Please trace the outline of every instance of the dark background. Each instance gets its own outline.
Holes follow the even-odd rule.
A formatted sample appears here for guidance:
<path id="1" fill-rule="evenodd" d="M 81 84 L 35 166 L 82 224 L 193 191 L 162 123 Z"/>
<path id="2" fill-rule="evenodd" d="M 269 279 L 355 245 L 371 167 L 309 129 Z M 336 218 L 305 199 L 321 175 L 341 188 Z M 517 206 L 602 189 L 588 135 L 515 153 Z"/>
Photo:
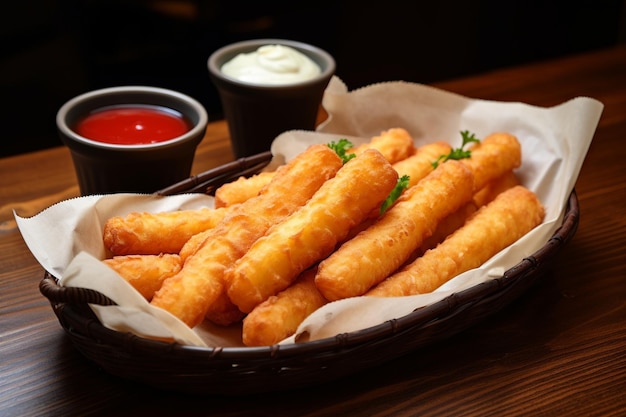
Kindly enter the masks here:
<path id="1" fill-rule="evenodd" d="M 314 44 L 328 50 L 337 60 L 337 74 L 352 89 L 379 81 L 400 80 L 427 83 L 449 79 L 522 63 L 536 61 L 609 46 L 626 41 L 625 24 L 626 0 L 538 1 L 533 0 L 421 1 L 383 0 L 375 1 L 339 0 L 298 1 L 106 0 L 25 0 L 4 2 L 0 20 L 0 90 L 2 102 L 0 157 L 59 145 L 54 120 L 57 109 L 73 96 L 94 89 L 118 85 L 141 84 L 174 89 L 194 97 L 205 105 L 212 120 L 221 117 L 220 102 L 208 76 L 206 61 L 213 50 L 234 41 L 263 37 L 285 38 Z"/>

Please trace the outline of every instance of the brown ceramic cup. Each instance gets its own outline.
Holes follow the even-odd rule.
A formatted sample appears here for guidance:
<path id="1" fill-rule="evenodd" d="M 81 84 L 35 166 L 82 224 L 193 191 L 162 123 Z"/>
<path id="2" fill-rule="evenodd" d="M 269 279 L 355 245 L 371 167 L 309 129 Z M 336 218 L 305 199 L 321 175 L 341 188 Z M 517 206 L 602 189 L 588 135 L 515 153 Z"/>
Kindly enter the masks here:
<path id="1" fill-rule="evenodd" d="M 145 86 L 120 86 L 91 91 L 78 96 L 65 103 L 58 111 L 56 117 L 57 129 L 62 142 L 70 149 L 80 189 L 81 195 L 118 193 L 122 192 L 151 193 L 189 177 L 196 149 L 204 136 L 208 120 L 207 112 L 199 102 L 188 96 L 172 90 Z M 162 142 L 132 145 L 104 143 L 81 136 L 75 132 L 75 127 L 79 121 L 87 115 L 101 108 L 124 105 L 151 106 L 166 108 L 175 111 L 188 121 L 189 129 L 182 135 Z"/>
<path id="2" fill-rule="evenodd" d="M 306 130 L 314 130 L 324 92 L 335 71 L 335 62 L 332 56 L 320 48 L 300 42 L 278 39 L 257 39 L 230 44 L 215 51 L 208 59 L 208 67 L 210 78 L 217 89 L 221 100 L 224 116 L 228 124 L 233 152 L 237 158 L 248 156 L 270 150 L 272 141 L 284 131 L 297 129 Z M 222 66 L 239 54 L 252 52 L 265 45 L 282 45 L 291 47 L 311 59 L 320 69 L 320 74 L 308 80 L 287 84 L 273 85 L 241 81 L 222 73 Z"/>

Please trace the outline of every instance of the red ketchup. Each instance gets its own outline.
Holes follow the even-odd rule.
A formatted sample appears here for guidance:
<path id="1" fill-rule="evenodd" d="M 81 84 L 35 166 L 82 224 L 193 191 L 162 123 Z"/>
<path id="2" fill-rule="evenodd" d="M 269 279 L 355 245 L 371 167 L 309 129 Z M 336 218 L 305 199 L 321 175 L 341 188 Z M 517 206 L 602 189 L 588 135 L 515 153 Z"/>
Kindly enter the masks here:
<path id="1" fill-rule="evenodd" d="M 191 129 L 191 125 L 180 113 L 165 107 L 141 105 L 125 105 L 105 107 L 94 111 L 77 123 L 75 130 L 79 135 L 92 140 L 112 144 L 133 145 L 140 144 L 151 144 L 166 141 L 182 135 Z"/>

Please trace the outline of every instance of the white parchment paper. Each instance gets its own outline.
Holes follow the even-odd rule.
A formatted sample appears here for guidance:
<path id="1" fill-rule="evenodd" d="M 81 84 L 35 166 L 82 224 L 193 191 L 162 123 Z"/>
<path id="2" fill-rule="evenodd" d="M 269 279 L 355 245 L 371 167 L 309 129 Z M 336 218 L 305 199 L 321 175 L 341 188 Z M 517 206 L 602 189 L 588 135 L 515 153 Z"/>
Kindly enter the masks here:
<path id="1" fill-rule="evenodd" d="M 397 298 L 356 297 L 327 304 L 304 321 L 297 334 L 281 343 L 292 343 L 305 331 L 307 341 L 365 328 L 408 314 L 417 308 L 438 301 L 453 293 L 501 275 L 507 269 L 542 247 L 560 225 L 569 195 L 573 189 L 602 112 L 603 104 L 589 97 L 576 97 L 555 107 L 543 108 L 515 102 L 499 102 L 471 99 L 427 86 L 404 82 L 386 82 L 351 91 L 335 76 L 326 90 L 323 104 L 330 117 L 315 131 L 288 131 L 277 137 L 272 146 L 275 166 L 292 158 L 313 143 L 325 143 L 345 137 L 359 144 L 389 128 L 402 127 L 411 133 L 417 146 L 438 140 L 448 141 L 452 146 L 461 146 L 461 130 L 468 130 L 480 138 L 499 131 L 512 133 L 521 141 L 523 162 L 517 174 L 523 184 L 536 193 L 546 208 L 546 220 L 531 232 L 480 267 L 460 275 L 431 294 Z M 132 332 L 138 335 L 198 346 L 242 346 L 238 326 L 225 329 L 205 323 L 191 329 L 169 313 L 151 306 L 124 280 L 99 261 L 107 255 L 102 240 L 102 227 L 109 217 L 127 214 L 132 211 L 167 211 L 214 206 L 212 197 L 200 194 L 187 194 L 169 197 L 129 194 L 74 198 L 57 204 L 30 218 L 16 217 L 17 224 L 27 245 L 42 267 L 59 279 L 62 285 L 96 289 L 114 300 L 119 306 L 92 307 L 105 326 L 115 330 Z"/>

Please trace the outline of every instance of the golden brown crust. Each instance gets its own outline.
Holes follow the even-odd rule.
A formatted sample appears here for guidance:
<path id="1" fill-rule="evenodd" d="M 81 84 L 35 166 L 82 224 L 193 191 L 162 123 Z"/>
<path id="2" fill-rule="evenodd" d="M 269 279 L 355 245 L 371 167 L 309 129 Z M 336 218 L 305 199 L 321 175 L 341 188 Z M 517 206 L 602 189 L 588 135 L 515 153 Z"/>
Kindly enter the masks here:
<path id="1" fill-rule="evenodd" d="M 398 162 L 394 163 L 394 167 L 400 176 L 407 175 L 410 177 L 409 186 L 410 187 L 416 184 L 434 170 L 433 163 L 440 156 L 449 153 L 451 149 L 450 145 L 444 142 L 439 141 L 423 145 L 417 148 L 414 154 Z"/>
<path id="2" fill-rule="evenodd" d="M 476 207 L 480 207 L 487 204 L 495 199 L 499 194 L 508 189 L 520 184 L 519 180 L 514 172 L 512 170 L 507 172 L 496 179 L 490 181 L 478 191 L 474 194 L 473 201 Z"/>
<path id="3" fill-rule="evenodd" d="M 275 174 L 274 170 L 271 172 L 264 172 L 248 177 L 241 177 L 234 181 L 221 185 L 215 192 L 215 198 L 214 203 L 216 208 L 231 206 L 235 204 L 241 203 L 257 195 L 261 189 L 267 185 L 271 181 Z"/>
<path id="4" fill-rule="evenodd" d="M 451 234 L 459 228 L 476 212 L 478 208 L 473 201 L 470 201 L 454 212 L 442 219 L 431 236 L 423 241 L 416 255 L 421 255 L 427 250 L 435 247 Z"/>
<path id="5" fill-rule="evenodd" d="M 468 202 L 472 198 L 473 180 L 470 170 L 458 161 L 450 160 L 433 171 L 416 185 L 408 189 L 398 200 L 379 220 L 347 242 L 321 263 L 316 278 L 316 284 L 323 295 L 330 301 L 361 295 L 399 268 L 416 251 L 423 240 L 430 236 L 442 219 Z"/>
<path id="6" fill-rule="evenodd" d="M 162 287 L 155 295 L 151 304 L 167 310 L 192 327 L 200 323 L 205 317 L 211 305 L 220 297 L 224 290 L 224 271 L 247 251 L 253 243 L 267 231 L 269 227 L 287 217 L 306 202 L 320 187 L 340 169 L 342 162 L 335 152 L 324 145 L 314 145 L 279 169 L 270 183 L 255 197 L 233 207 L 232 211 L 214 228 L 210 230 L 192 255 L 187 256 L 182 269 L 179 273 L 164 282 Z"/>
<path id="7" fill-rule="evenodd" d="M 211 229 L 210 229 L 194 235 L 188 239 L 188 241 L 184 244 L 179 253 L 181 260 L 183 263 L 201 247 L 204 242 L 211 234 Z"/>
<path id="8" fill-rule="evenodd" d="M 245 317 L 245 313 L 241 312 L 236 305 L 231 302 L 225 291 L 223 291 L 220 295 L 209 307 L 205 316 L 205 319 L 211 321 L 211 322 L 220 326 L 228 326 L 234 323 L 239 322 Z"/>
<path id="9" fill-rule="evenodd" d="M 470 148 L 471 152 L 471 158 L 461 159 L 462 163 L 469 167 L 474 175 L 475 191 L 479 190 L 486 186 L 489 182 L 496 179 L 520 166 L 522 157 L 521 146 L 516 137 L 507 133 L 495 133 L 488 136 Z"/>
<path id="10" fill-rule="evenodd" d="M 480 266 L 494 255 L 520 238 L 543 221 L 544 209 L 534 193 L 521 186 L 516 186 L 502 193 L 488 205 L 484 206 L 461 227 L 435 248 L 429 251 L 399 272 L 391 276 L 367 293 L 368 296 L 402 296 L 432 292 L 449 280 L 463 272 Z"/>
<path id="11" fill-rule="evenodd" d="M 179 256 L 175 254 L 162 254 L 160 255 L 132 255 L 118 256 L 103 260 L 103 262 L 114 270 L 138 291 L 149 301 L 153 298 L 154 293 L 160 289 L 164 280 L 174 275 L 180 271 L 182 264 Z"/>
<path id="12" fill-rule="evenodd" d="M 397 183 L 397 173 L 380 152 L 370 149 L 346 163 L 333 179 L 327 181 L 303 207 L 270 230 L 252 246 L 248 252 L 227 271 L 228 294 L 232 301 L 244 312 L 249 312 L 257 305 L 269 297 L 286 288 L 295 280 L 300 273 L 331 253 L 339 242 L 346 236 L 351 228 L 365 218 L 371 210 L 380 205 Z"/>
<path id="13" fill-rule="evenodd" d="M 202 208 L 195 210 L 183 210 L 171 212 L 152 213 L 144 212 L 133 212 L 125 216 L 114 217 L 107 220 L 104 227 L 103 236 L 104 245 L 114 255 L 147 254 L 157 255 L 161 253 L 178 253 L 190 237 L 198 233 L 213 227 L 227 215 L 228 209 L 220 209 Z"/>
<path id="14" fill-rule="evenodd" d="M 419 249 L 418 254 L 422 254 L 427 250 L 433 248 L 465 223 L 465 221 L 469 218 L 481 207 L 492 201 L 502 192 L 519 184 L 519 180 L 513 171 L 509 171 L 497 179 L 491 181 L 476 193 L 474 195 L 472 201 L 468 203 L 455 212 L 443 219 L 431 237 L 425 240 Z"/>
<path id="15" fill-rule="evenodd" d="M 105 228 L 104 240 L 114 253 L 129 252 L 105 261 L 156 306 L 169 311 L 191 327 L 205 320 L 223 326 L 242 321 L 244 345 L 261 346 L 274 344 L 293 334 L 305 318 L 328 301 L 358 295 L 386 296 L 411 294 L 431 291 L 458 273 L 483 263 L 483 259 L 504 244 L 500 239 L 514 239 L 528 227 L 526 219 L 537 225 L 543 218 L 543 209 L 535 196 L 516 197 L 514 211 L 503 202 L 519 182 L 513 170 L 521 164 L 521 147 L 514 136 L 504 133 L 490 135 L 473 147 L 470 159 L 442 162 L 436 170 L 431 163 L 452 150 L 446 142 L 434 142 L 415 149 L 412 138 L 405 129 L 389 129 L 353 150 L 359 156 L 344 166 L 338 156 L 324 144 L 315 145 L 275 171 L 238 179 L 216 191 L 216 209 L 189 210 L 170 213 L 132 213 L 128 216 L 110 219 Z M 402 174 L 410 177 L 409 189 L 383 216 L 379 216 L 379 205 Z M 355 169 L 355 163 L 369 158 L 371 162 Z M 355 170 L 346 175 L 348 166 Z"/>
<path id="16" fill-rule="evenodd" d="M 367 149 L 376 149 L 380 151 L 391 164 L 396 163 L 412 155 L 415 151 L 413 139 L 405 129 L 399 128 L 394 128 L 381 132 L 380 135 L 372 137 L 369 142 L 348 151 L 358 154 Z M 274 171 L 267 171 L 248 177 L 241 177 L 234 181 L 225 184 L 219 187 L 215 193 L 215 208 L 226 207 L 243 202 L 252 197 L 256 196 L 262 188 L 266 186 L 271 180 L 275 173 Z"/>
<path id="17" fill-rule="evenodd" d="M 244 318 L 242 331 L 243 343 L 247 346 L 266 346 L 274 344 L 294 334 L 299 326 L 309 315 L 328 302 L 316 288 L 314 281 L 315 269 L 312 268 L 303 272 L 294 284 L 258 305 Z"/>
<path id="18" fill-rule="evenodd" d="M 380 132 L 380 135 L 372 137 L 369 142 L 351 149 L 346 153 L 352 153 L 359 155 L 367 149 L 377 149 L 385 158 L 389 163 L 393 164 L 407 158 L 415 152 L 414 140 L 407 130 L 400 128 L 393 128 Z"/>

